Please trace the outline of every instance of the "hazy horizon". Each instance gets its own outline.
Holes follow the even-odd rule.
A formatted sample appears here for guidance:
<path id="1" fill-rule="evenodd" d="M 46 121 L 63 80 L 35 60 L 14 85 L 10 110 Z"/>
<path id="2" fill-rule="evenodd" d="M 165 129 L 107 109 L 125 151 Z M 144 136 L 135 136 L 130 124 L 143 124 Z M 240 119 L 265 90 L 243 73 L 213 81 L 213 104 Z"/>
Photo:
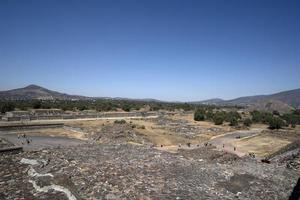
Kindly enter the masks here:
<path id="1" fill-rule="evenodd" d="M 0 81 L 0 91 L 24 87 L 32 83 L 49 89 L 70 94 L 100 97 L 148 98 L 171 101 L 196 101 L 214 98 L 231 99 L 243 96 L 270 94 L 300 88 L 300 20 L 300 1 L 233 1 L 128 1 L 28 1 L 2 0 L 0 4 L 0 71 L 2 75 Z"/>
<path id="2" fill-rule="evenodd" d="M 230 100 L 236 99 L 242 97 L 247 97 L 245 96 L 240 96 L 229 99 L 225 99 L 220 97 L 215 97 L 207 99 L 201 99 L 188 101 L 172 100 L 168 100 L 158 99 L 150 97 L 132 98 L 133 97 L 119 96 L 88 96 L 77 93 L 65 93 L 67 92 L 57 90 L 53 88 L 47 88 L 40 85 L 34 84 L 30 84 L 25 86 L 16 88 L 12 88 L 4 90 L 3 91 L 18 89 L 21 89 L 25 87 L 32 86 L 32 85 L 40 87 L 57 92 L 69 94 L 67 95 L 76 95 L 89 97 L 102 98 L 120 98 L 137 99 L 151 99 L 164 101 L 171 102 L 193 102 L 209 100 L 215 99 Z M 283 91 L 278 91 L 271 93 L 260 94 L 248 95 L 249 96 L 267 95 L 269 95 L 282 92 L 289 91 L 289 90 L 285 90 Z M 300 89 L 300 88 L 295 88 L 293 89 L 289 89 L 292 90 Z M 0 91 L 1 93 L 1 89 Z"/>

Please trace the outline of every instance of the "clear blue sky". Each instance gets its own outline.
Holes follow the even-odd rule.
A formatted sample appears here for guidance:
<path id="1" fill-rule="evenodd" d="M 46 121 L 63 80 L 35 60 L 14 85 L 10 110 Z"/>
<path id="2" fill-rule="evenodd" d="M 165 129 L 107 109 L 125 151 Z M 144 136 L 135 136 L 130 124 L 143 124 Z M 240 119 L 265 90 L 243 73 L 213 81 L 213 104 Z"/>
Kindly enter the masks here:
<path id="1" fill-rule="evenodd" d="M 266 94 L 300 87 L 300 1 L 252 0 L 220 0 L 194 1 L 184 0 L 135 0 L 86 1 L 40 0 L 35 1 L 23 0 L 0 0 L 0 90 L 10 89 L 35 84 L 51 89 L 67 93 L 91 96 L 106 96 L 188 101 L 218 97 L 228 99 L 247 95 Z"/>

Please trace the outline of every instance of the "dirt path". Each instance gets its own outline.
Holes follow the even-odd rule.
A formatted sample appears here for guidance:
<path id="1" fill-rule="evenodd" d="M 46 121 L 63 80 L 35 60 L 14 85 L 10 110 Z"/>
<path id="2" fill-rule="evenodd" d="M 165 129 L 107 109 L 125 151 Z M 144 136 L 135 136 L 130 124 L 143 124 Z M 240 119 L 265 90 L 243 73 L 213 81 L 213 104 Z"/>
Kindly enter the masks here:
<path id="1" fill-rule="evenodd" d="M 237 155 L 241 157 L 248 154 L 250 152 L 241 151 L 234 146 L 233 143 L 238 139 L 240 139 L 248 137 L 252 137 L 260 133 L 264 129 L 253 129 L 251 130 L 245 130 L 230 132 L 219 136 L 213 137 L 210 141 L 209 139 L 209 144 L 211 144 L 217 148 L 217 149 L 232 153 Z"/>

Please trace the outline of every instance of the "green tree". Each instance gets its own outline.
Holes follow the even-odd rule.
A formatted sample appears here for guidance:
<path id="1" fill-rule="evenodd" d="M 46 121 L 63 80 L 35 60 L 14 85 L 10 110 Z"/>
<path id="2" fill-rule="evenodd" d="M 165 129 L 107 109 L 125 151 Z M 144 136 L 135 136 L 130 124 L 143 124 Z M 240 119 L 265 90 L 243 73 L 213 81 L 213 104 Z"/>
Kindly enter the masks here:
<path id="1" fill-rule="evenodd" d="M 215 124 L 216 125 L 222 125 L 224 121 L 224 115 L 221 113 L 217 112 L 214 116 L 213 120 Z"/>
<path id="2" fill-rule="evenodd" d="M 269 124 L 269 128 L 272 129 L 279 129 L 283 127 L 284 125 L 285 127 L 285 122 L 280 118 L 276 117 L 272 117 L 274 118 L 270 119 Z"/>
<path id="3" fill-rule="evenodd" d="M 256 123 L 261 122 L 262 118 L 262 116 L 261 112 L 255 110 L 251 112 L 252 120 L 252 121 Z"/>
<path id="4" fill-rule="evenodd" d="M 237 112 L 229 111 L 231 112 L 225 113 L 225 121 L 230 122 L 233 120 L 234 117 L 236 120 L 241 119 L 241 117 L 239 113 Z"/>
<path id="5" fill-rule="evenodd" d="M 207 109 L 206 115 L 206 119 L 209 120 L 213 120 L 214 115 L 213 111 L 209 109 L 208 111 Z"/>
<path id="6" fill-rule="evenodd" d="M 13 111 L 15 108 L 15 104 L 11 102 L 0 102 L 0 109 L 1 113 L 10 112 L 8 111 Z"/>
<path id="7" fill-rule="evenodd" d="M 33 104 L 32 108 L 33 107 L 35 109 L 40 109 L 42 105 L 43 104 L 39 101 L 34 101 Z"/>
<path id="8" fill-rule="evenodd" d="M 197 109 L 194 114 L 194 120 L 197 121 L 204 121 L 205 119 L 205 111 L 202 109 Z"/>
<path id="9" fill-rule="evenodd" d="M 129 112 L 131 110 L 131 106 L 129 104 L 125 104 L 122 106 L 122 110 L 126 112 Z"/>
<path id="10" fill-rule="evenodd" d="M 237 126 L 238 124 L 238 120 L 234 117 L 232 117 L 229 122 L 230 122 L 229 125 L 232 126 Z"/>
<path id="11" fill-rule="evenodd" d="M 123 119 L 121 120 L 115 120 L 114 123 L 117 124 L 125 124 L 127 122 Z"/>
<path id="12" fill-rule="evenodd" d="M 261 122 L 265 124 L 269 124 L 272 119 L 273 119 L 273 115 L 271 113 L 267 113 L 265 112 L 263 113 L 262 114 L 262 118 Z"/>

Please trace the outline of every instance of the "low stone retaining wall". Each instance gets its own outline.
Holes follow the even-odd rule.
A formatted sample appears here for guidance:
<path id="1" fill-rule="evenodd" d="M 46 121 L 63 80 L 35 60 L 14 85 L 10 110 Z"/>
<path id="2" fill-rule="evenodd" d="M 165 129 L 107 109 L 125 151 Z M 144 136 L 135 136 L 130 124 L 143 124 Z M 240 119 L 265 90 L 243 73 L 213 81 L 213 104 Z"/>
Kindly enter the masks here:
<path id="1" fill-rule="evenodd" d="M 0 131 L 4 131 L 19 130 L 37 129 L 50 128 L 62 128 L 64 124 L 62 123 L 57 123 L 55 124 L 26 124 L 10 125 L 1 125 L 0 127 Z"/>
<path id="2" fill-rule="evenodd" d="M 90 114 L 66 115 L 68 114 L 56 115 L 49 115 L 33 116 L 13 117 L 6 117 L 2 120 L 7 121 L 25 121 L 44 120 L 55 120 L 74 119 L 79 119 L 98 118 L 104 118 L 123 117 L 145 117 L 156 116 L 159 114 L 156 112 L 101 112 L 100 113 Z"/>

